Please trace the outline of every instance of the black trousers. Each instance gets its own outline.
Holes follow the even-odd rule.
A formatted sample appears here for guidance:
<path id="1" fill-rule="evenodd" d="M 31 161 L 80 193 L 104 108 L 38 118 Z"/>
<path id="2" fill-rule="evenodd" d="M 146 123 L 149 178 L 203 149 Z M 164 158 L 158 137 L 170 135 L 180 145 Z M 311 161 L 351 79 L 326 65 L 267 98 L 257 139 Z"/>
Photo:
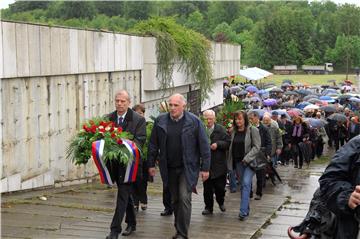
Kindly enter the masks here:
<path id="1" fill-rule="evenodd" d="M 265 185 L 266 175 L 265 168 L 263 169 L 257 170 L 256 173 L 257 186 L 256 191 L 256 195 L 261 196 L 262 196 L 262 189 L 263 189 Z"/>
<path id="2" fill-rule="evenodd" d="M 134 200 L 134 204 L 135 206 L 139 206 L 139 202 L 143 204 L 147 204 L 148 203 L 147 190 L 148 183 L 147 182 L 147 178 L 143 178 L 143 179 L 136 181 L 134 185 L 134 192 L 133 196 Z"/>
<path id="3" fill-rule="evenodd" d="M 163 186 L 163 193 L 162 195 L 163 203 L 165 210 L 172 212 L 174 211 L 173 208 L 171 200 L 171 194 L 169 188 L 164 185 Z"/>
<path id="4" fill-rule="evenodd" d="M 134 226 L 136 226 L 136 217 L 135 212 L 132 195 L 133 188 L 133 184 L 118 184 L 118 189 L 116 207 L 112 222 L 110 228 L 112 232 L 121 233 L 122 230 L 121 225 L 123 219 L 126 212 L 125 222 L 129 225 Z"/>
<path id="5" fill-rule="evenodd" d="M 220 205 L 224 204 L 225 191 L 226 181 L 226 173 L 225 175 L 212 179 L 210 178 L 204 182 L 203 183 L 204 190 L 203 193 L 204 200 L 205 204 L 205 208 L 211 211 L 213 211 L 213 207 L 214 201 L 213 194 L 215 193 L 217 203 Z"/>
<path id="6" fill-rule="evenodd" d="M 168 183 L 174 210 L 175 222 L 175 227 L 178 235 L 180 235 L 184 238 L 188 239 L 188 232 L 190 224 L 192 204 L 191 203 L 191 197 L 192 191 L 187 182 L 184 170 L 183 168 L 168 168 Z"/>

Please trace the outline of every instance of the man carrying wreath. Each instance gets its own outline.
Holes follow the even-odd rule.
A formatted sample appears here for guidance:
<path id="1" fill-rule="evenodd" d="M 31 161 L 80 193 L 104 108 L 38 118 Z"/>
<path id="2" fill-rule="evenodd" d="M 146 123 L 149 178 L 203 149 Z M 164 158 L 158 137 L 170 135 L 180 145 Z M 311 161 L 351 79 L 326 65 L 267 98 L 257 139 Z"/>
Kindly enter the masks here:
<path id="1" fill-rule="evenodd" d="M 123 219 L 126 211 L 125 223 L 127 223 L 127 227 L 122 234 L 123 236 L 127 236 L 136 230 L 136 220 L 135 211 L 132 198 L 132 183 L 124 182 L 127 165 L 123 165 L 116 160 L 107 161 L 107 167 L 110 173 L 112 180 L 116 182 L 118 188 L 116 208 L 110 228 L 111 230 L 110 234 L 105 239 L 117 239 L 122 230 L 121 225 Z M 114 122 L 117 127 L 121 127 L 125 131 L 129 132 L 134 138 L 133 140 L 140 149 L 146 140 L 146 125 L 145 118 L 140 116 L 129 107 L 131 102 L 128 92 L 124 90 L 121 90 L 115 93 L 115 104 L 116 110 L 108 115 L 109 119 Z M 141 176 L 143 172 L 137 172 L 137 177 Z M 141 169 L 141 160 L 138 168 Z"/>
<path id="2" fill-rule="evenodd" d="M 168 187 L 171 193 L 171 199 L 174 211 L 176 233 L 173 238 L 188 238 L 188 231 L 190 223 L 191 213 L 191 194 L 195 189 L 199 175 L 199 172 L 203 181 L 207 180 L 209 176 L 210 162 L 210 147 L 206 131 L 202 122 L 198 117 L 189 112 L 185 111 L 186 101 L 184 97 L 180 94 L 174 94 L 169 99 L 169 113 L 162 114 L 155 120 L 149 143 L 147 157 L 149 168 L 149 175 L 155 176 L 155 160 L 159 157 L 159 166 L 161 175 L 164 185 Z"/>

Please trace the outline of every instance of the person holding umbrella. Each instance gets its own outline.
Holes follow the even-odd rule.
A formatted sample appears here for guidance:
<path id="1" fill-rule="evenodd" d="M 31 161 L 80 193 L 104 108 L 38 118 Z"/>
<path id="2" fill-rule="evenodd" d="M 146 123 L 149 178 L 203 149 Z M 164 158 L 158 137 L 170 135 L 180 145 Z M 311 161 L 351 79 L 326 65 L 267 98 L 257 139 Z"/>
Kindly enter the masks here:
<path id="1" fill-rule="evenodd" d="M 303 120 L 301 116 L 295 116 L 293 120 L 293 130 L 291 136 L 291 144 L 292 154 L 294 162 L 294 168 L 298 168 L 301 169 L 303 165 L 303 155 L 299 147 L 299 143 L 303 142 L 308 136 L 308 127 L 306 123 Z"/>

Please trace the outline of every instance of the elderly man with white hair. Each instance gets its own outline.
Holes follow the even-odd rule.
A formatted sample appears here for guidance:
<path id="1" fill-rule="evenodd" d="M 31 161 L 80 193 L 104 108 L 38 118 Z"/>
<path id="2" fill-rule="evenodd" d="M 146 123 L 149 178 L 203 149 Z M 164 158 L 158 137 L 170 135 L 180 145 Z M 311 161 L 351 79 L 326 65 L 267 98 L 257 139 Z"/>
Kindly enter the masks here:
<path id="1" fill-rule="evenodd" d="M 213 197 L 215 192 L 216 200 L 221 211 L 225 212 L 226 209 L 224 205 L 226 178 L 227 170 L 226 151 L 229 147 L 231 140 L 230 136 L 226 133 L 226 129 L 219 124 L 215 123 L 216 119 L 214 110 L 206 110 L 203 114 L 206 122 L 206 126 L 210 141 L 209 140 L 211 151 L 211 157 L 210 174 L 209 179 L 203 182 L 204 189 L 203 193 L 205 205 L 205 208 L 202 213 L 204 215 L 208 215 L 213 213 L 214 198 Z"/>
<path id="2" fill-rule="evenodd" d="M 274 122 L 269 115 L 264 115 L 263 118 L 263 123 L 264 125 L 268 130 L 270 134 L 271 140 L 272 149 L 271 151 L 271 155 L 273 166 L 276 167 L 279 156 L 281 153 L 283 145 L 282 138 L 280 132 L 279 127 L 275 127 L 277 126 L 272 122 Z"/>

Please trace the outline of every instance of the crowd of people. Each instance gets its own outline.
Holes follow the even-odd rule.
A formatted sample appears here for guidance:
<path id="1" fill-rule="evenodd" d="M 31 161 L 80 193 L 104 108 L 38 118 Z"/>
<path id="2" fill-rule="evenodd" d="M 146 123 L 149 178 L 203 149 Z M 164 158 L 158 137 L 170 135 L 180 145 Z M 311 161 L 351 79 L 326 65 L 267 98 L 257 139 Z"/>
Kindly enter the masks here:
<path id="1" fill-rule="evenodd" d="M 276 169 L 280 165 L 287 167 L 292 166 L 299 169 L 323 155 L 324 144 L 337 150 L 346 142 L 360 133 L 358 112 L 360 108 L 360 98 L 351 92 L 350 82 L 345 82 L 344 86 L 306 86 L 286 81 L 279 87 L 268 85 L 259 90 L 255 85 L 246 84 L 224 85 L 224 101 L 244 102 L 244 109 L 233 112 L 232 124 L 224 127 L 220 122 L 216 122 L 216 111 L 207 109 L 203 114 L 204 121 L 186 110 L 186 99 L 180 94 L 173 94 L 168 101 L 169 111 L 155 119 L 148 146 L 147 159 L 143 165 L 140 179 L 130 189 L 121 182 L 121 176 L 117 183 L 122 189 L 118 193 L 117 206 L 108 239 L 117 238 L 121 231 L 121 222 L 125 212 L 128 225 L 122 235 L 127 236 L 136 230 L 135 210 L 147 210 L 147 181 L 156 174 L 155 166 L 158 165 L 163 183 L 163 200 L 165 209 L 160 216 L 168 216 L 174 214 L 174 223 L 176 232 L 173 238 L 188 238 L 191 214 L 191 194 L 195 192 L 199 175 L 203 182 L 204 216 L 211 215 L 214 209 L 214 195 L 220 211 L 225 212 L 225 194 L 227 181 L 231 194 L 240 189 L 239 210 L 238 218 L 243 221 L 250 216 L 250 200 L 255 192 L 255 200 L 261 200 L 267 176 L 275 181 L 273 173 L 277 174 Z M 122 91 L 115 96 L 126 103 L 116 100 L 117 116 L 114 121 L 128 129 L 127 124 L 136 119 L 140 123 L 130 130 L 141 146 L 144 142 L 144 122 L 133 116 L 133 112 L 144 113 L 146 108 L 138 105 L 131 109 L 127 91 Z M 260 151 L 268 161 L 268 167 L 254 169 L 250 163 L 259 156 Z M 125 114 L 125 124 L 117 120 Z M 252 184 L 254 175 L 256 175 L 256 185 Z M 123 190 L 127 193 L 123 196 Z"/>

